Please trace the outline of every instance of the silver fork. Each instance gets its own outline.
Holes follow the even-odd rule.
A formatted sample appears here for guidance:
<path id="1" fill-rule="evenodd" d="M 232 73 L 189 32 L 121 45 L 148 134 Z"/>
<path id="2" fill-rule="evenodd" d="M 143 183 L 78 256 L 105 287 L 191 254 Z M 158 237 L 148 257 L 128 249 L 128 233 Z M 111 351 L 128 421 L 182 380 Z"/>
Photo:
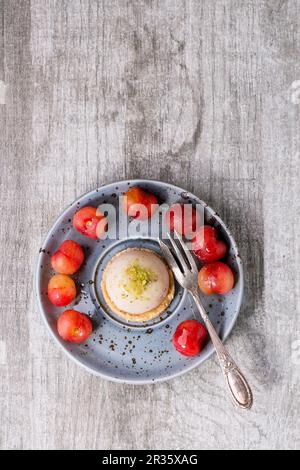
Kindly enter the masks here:
<path id="1" fill-rule="evenodd" d="M 233 400 L 240 407 L 244 409 L 251 409 L 253 402 L 253 396 L 250 388 L 245 378 L 230 355 L 220 339 L 205 310 L 200 299 L 198 291 L 198 269 L 194 259 L 188 248 L 175 230 L 175 234 L 181 247 L 181 252 L 172 236 L 168 233 L 169 238 L 177 258 L 181 265 L 181 269 L 167 245 L 162 240 L 158 239 L 162 251 L 179 284 L 191 294 L 205 324 L 210 336 L 218 357 L 221 369 Z"/>

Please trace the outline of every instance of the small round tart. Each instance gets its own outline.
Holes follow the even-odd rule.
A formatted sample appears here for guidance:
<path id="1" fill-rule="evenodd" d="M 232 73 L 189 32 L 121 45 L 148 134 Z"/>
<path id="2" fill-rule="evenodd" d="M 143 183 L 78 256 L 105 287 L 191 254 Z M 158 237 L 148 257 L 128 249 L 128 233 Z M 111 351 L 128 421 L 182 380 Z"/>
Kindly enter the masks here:
<path id="1" fill-rule="evenodd" d="M 160 256 L 152 250 L 140 248 L 129 248 L 114 256 L 107 265 L 104 271 L 101 284 L 103 295 L 106 302 L 112 311 L 119 316 L 129 321 L 142 322 L 147 321 L 156 317 L 162 313 L 170 304 L 174 296 L 174 278 L 172 272 Z"/>

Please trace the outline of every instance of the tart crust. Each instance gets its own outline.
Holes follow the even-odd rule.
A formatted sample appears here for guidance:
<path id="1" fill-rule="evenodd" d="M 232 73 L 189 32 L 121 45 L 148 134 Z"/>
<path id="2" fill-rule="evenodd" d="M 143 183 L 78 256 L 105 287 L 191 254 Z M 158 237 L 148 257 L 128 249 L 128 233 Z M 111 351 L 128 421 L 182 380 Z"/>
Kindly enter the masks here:
<path id="1" fill-rule="evenodd" d="M 101 287 L 104 298 L 107 304 L 112 311 L 119 316 L 128 321 L 141 322 L 148 321 L 155 318 L 165 311 L 170 304 L 174 297 L 175 287 L 173 274 L 169 267 L 160 255 L 158 255 L 155 251 L 144 248 L 128 248 L 116 254 L 109 262 L 104 270 L 101 283 Z M 156 307 L 143 313 L 139 314 L 131 314 L 119 309 L 114 303 L 111 299 L 106 288 L 107 269 L 114 259 L 129 251 L 139 251 L 148 252 L 158 257 L 165 265 L 168 271 L 169 277 L 169 288 L 167 293 L 163 301 Z"/>

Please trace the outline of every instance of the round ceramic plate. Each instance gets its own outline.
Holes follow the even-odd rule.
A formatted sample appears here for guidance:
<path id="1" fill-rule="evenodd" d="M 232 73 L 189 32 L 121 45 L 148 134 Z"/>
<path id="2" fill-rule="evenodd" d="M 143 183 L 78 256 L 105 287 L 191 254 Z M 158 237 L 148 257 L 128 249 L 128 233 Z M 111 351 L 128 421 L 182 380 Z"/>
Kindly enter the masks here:
<path id="1" fill-rule="evenodd" d="M 188 294 L 176 283 L 174 300 L 163 315 L 151 323 L 139 324 L 123 323 L 110 311 L 102 296 L 100 286 L 103 269 L 114 254 L 128 247 L 138 246 L 152 249 L 160 253 L 156 234 L 151 231 L 148 223 L 140 224 L 140 233 L 136 236 L 120 237 L 116 240 L 92 240 L 81 235 L 72 228 L 72 218 L 78 209 L 87 205 L 114 204 L 118 216 L 118 198 L 132 186 L 139 186 L 155 194 L 160 204 L 165 203 L 169 205 L 178 202 L 189 203 L 194 205 L 199 204 L 203 207 L 206 222 L 218 228 L 222 238 L 226 241 L 229 248 L 226 261 L 231 267 L 235 275 L 235 287 L 227 296 L 202 296 L 202 300 L 212 322 L 223 341 L 228 336 L 234 324 L 240 308 L 243 292 L 243 275 L 242 266 L 235 242 L 227 228 L 213 210 L 195 196 L 180 188 L 163 182 L 144 180 L 131 180 L 105 185 L 80 197 L 59 216 L 47 236 L 40 250 L 37 269 L 36 284 L 37 295 L 41 313 L 48 329 L 56 341 L 71 358 L 91 372 L 109 380 L 122 382 L 143 384 L 167 380 L 191 370 L 207 359 L 214 351 L 212 344 L 208 343 L 199 356 L 190 358 L 180 355 L 172 346 L 172 336 L 178 324 L 184 320 L 194 318 L 195 308 Z M 72 307 L 89 315 L 93 323 L 93 333 L 85 343 L 77 345 L 63 341 L 57 334 L 56 323 L 58 316 L 64 309 L 55 308 L 49 301 L 47 295 L 47 285 L 50 278 L 54 273 L 51 267 L 50 258 L 65 239 L 73 239 L 84 247 L 86 258 L 81 270 L 73 276 L 78 286 L 78 295 Z"/>

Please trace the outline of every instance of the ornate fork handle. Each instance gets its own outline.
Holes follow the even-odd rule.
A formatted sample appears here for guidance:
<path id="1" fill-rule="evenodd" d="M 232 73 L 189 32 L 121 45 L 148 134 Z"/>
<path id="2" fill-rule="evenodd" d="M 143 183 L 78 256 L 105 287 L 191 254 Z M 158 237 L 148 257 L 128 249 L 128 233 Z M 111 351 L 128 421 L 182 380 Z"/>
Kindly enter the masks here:
<path id="1" fill-rule="evenodd" d="M 246 409 L 251 409 L 253 402 L 253 398 L 251 390 L 245 378 L 223 344 L 215 330 L 200 300 L 198 292 L 196 289 L 190 291 L 191 294 L 197 306 L 209 333 L 214 346 L 216 350 L 220 365 L 222 371 L 233 400 L 240 407 Z"/>

